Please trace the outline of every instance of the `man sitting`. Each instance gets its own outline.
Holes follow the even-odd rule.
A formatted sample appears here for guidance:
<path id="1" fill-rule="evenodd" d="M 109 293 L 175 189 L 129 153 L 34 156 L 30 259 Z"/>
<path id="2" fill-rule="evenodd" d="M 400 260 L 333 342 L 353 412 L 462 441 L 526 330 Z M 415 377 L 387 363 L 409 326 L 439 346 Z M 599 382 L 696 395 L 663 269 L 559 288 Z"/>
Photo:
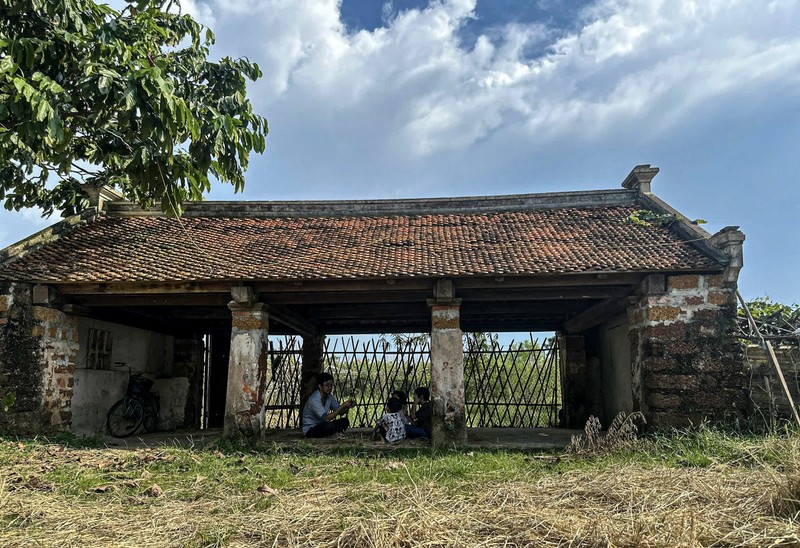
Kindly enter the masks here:
<path id="1" fill-rule="evenodd" d="M 356 404 L 352 400 L 340 405 L 332 393 L 334 384 L 332 375 L 322 372 L 317 377 L 317 383 L 318 389 L 313 392 L 304 406 L 302 418 L 302 429 L 306 438 L 321 438 L 344 432 L 349 426 L 349 421 L 345 415 Z"/>

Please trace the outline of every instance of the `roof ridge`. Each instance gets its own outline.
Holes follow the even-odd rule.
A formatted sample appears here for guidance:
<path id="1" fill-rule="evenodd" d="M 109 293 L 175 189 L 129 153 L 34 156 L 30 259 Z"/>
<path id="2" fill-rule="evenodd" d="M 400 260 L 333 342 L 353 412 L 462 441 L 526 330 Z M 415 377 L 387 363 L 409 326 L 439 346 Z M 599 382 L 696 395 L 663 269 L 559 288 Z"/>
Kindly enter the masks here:
<path id="1" fill-rule="evenodd" d="M 552 208 L 632 205 L 637 197 L 636 191 L 622 189 L 618 190 L 601 190 L 482 196 L 361 200 L 262 201 L 209 201 L 184 203 L 184 217 L 258 217 L 345 216 L 368 216 L 378 214 L 403 215 L 483 213 Z M 144 210 L 133 202 L 107 202 L 104 207 L 110 216 L 166 216 L 160 209 Z"/>

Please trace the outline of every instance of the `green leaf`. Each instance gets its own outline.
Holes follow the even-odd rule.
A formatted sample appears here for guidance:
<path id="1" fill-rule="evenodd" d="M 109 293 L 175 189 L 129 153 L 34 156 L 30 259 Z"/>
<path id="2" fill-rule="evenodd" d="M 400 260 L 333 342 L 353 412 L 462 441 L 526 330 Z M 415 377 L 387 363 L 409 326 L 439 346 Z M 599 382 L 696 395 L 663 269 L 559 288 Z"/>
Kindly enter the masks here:
<path id="1" fill-rule="evenodd" d="M 53 110 L 49 102 L 45 100 L 41 100 L 38 104 L 36 110 L 36 121 L 43 121 L 49 117 L 52 114 Z"/>
<path id="2" fill-rule="evenodd" d="M 255 114 L 246 95 L 246 81 L 260 77 L 258 66 L 245 59 L 214 61 L 207 58 L 214 34 L 186 15 L 164 12 L 166 5 L 153 0 L 138 0 L 138 8 L 121 12 L 89 0 L 33 0 L 4 11 L 0 47 L 0 119 L 18 118 L 19 124 L 0 126 L 0 166 L 19 166 L 14 176 L 0 178 L 0 187 L 5 207 L 18 208 L 33 205 L 70 211 L 82 207 L 71 190 L 83 177 L 71 167 L 77 162 L 91 162 L 96 171 L 91 180 L 114 182 L 123 193 L 147 205 L 154 202 L 179 202 L 171 210 L 180 213 L 182 200 L 200 198 L 209 188 L 209 176 L 241 188 L 250 152 L 261 152 L 267 131 L 267 121 Z M 56 166 L 56 186 L 44 192 L 39 176 L 47 166 Z"/>
<path id="3" fill-rule="evenodd" d="M 103 75 L 98 78 L 98 87 L 99 91 L 103 94 L 108 94 L 112 80 L 107 76 Z"/>

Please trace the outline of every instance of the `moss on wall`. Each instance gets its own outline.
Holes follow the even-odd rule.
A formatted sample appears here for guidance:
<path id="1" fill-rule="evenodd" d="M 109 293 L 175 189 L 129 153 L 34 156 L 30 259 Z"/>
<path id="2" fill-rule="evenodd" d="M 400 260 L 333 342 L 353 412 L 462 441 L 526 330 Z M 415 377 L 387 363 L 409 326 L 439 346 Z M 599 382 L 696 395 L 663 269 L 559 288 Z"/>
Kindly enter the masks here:
<path id="1" fill-rule="evenodd" d="M 24 284 L 11 284 L 5 288 L 4 294 L 0 296 L 5 302 L 5 310 L 2 314 L 4 320 L 0 326 L 0 398 L 11 392 L 16 395 L 16 400 L 11 410 L 0 415 L 0 428 L 18 433 L 30 431 L 39 431 L 43 420 L 41 415 L 43 371 L 42 362 L 41 333 L 42 326 L 33 318 L 31 286 Z"/>

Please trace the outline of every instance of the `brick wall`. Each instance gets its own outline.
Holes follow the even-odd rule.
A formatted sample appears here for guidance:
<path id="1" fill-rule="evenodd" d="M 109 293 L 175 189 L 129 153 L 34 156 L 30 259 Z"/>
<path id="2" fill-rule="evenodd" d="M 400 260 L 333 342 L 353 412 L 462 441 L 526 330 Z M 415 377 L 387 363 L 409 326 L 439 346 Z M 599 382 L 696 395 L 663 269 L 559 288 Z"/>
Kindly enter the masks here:
<path id="1" fill-rule="evenodd" d="M 18 399 L 8 414 L 0 418 L 0 424 L 5 431 L 16 433 L 31 433 L 68 430 L 72 421 L 71 408 L 74 370 L 79 347 L 77 318 L 52 308 L 33 306 L 30 286 L 25 284 L 11 284 L 0 295 L 0 389 L 1 395 L 13 391 Z"/>
<path id="2" fill-rule="evenodd" d="M 742 363 L 742 352 L 734 331 L 736 310 L 735 283 L 726 283 L 720 275 L 683 275 L 667 277 L 665 292 L 646 295 L 628 309 L 631 345 L 631 368 L 634 408 L 644 411 L 651 425 L 658 427 L 684 426 L 704 420 L 723 421 L 744 416 L 749 405 L 745 390 L 747 379 Z"/>

